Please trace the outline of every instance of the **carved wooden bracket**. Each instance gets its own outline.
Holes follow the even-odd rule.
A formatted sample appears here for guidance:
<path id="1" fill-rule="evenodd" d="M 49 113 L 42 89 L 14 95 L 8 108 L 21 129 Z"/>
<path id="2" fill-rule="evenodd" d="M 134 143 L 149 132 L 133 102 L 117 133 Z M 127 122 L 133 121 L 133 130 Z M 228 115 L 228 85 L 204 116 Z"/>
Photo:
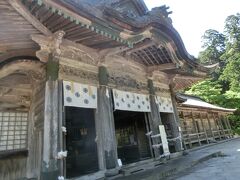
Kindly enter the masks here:
<path id="1" fill-rule="evenodd" d="M 65 32 L 63 31 L 56 31 L 52 36 L 34 35 L 31 36 L 32 40 L 36 42 L 40 45 L 41 49 L 40 50 L 36 52 L 36 56 L 43 62 L 47 62 L 49 58 L 49 55 L 51 52 L 53 56 L 60 56 L 61 53 L 60 46 L 62 42 L 63 37 L 65 34 Z"/>

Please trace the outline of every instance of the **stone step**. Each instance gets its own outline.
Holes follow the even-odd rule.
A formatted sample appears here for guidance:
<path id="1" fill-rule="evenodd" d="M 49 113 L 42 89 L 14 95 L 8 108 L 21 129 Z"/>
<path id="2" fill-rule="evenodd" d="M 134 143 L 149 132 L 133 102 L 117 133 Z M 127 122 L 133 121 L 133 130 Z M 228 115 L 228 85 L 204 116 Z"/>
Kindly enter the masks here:
<path id="1" fill-rule="evenodd" d="M 124 176 L 128 176 L 129 175 L 138 173 L 144 171 L 155 168 L 156 167 L 164 163 L 165 161 L 163 157 L 162 159 L 156 160 L 151 159 L 150 161 L 143 161 L 131 164 L 122 168 L 120 171 L 120 173 L 124 175 Z"/>

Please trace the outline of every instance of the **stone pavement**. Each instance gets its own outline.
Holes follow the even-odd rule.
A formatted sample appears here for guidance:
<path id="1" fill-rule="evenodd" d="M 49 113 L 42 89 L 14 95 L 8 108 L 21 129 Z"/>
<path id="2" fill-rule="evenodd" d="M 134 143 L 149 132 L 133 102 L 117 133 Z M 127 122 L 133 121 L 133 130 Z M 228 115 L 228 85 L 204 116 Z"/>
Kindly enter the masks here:
<path id="1" fill-rule="evenodd" d="M 123 177 L 119 177 L 115 179 L 122 180 L 148 180 L 171 179 L 176 179 L 180 176 L 183 176 L 179 180 L 184 180 L 187 178 L 190 180 L 199 179 L 205 179 L 200 177 L 195 178 L 196 174 L 192 176 L 189 174 L 191 169 L 201 162 L 203 162 L 201 164 L 207 161 L 207 160 L 216 162 L 217 159 L 220 159 L 225 158 L 229 156 L 234 152 L 238 153 L 238 157 L 240 154 L 240 152 L 237 151 L 237 149 L 240 149 L 240 138 L 236 138 L 236 139 L 227 140 L 216 144 L 203 147 L 190 151 L 189 154 L 180 157 L 166 162 L 166 163 L 159 166 L 157 168 L 145 171 L 142 171 L 138 173 Z M 238 165 L 239 166 L 232 171 L 236 171 L 240 172 L 240 162 L 238 158 Z M 218 168 L 219 167 L 216 167 L 216 174 L 213 174 L 214 177 L 218 172 L 219 174 Z M 226 160 L 226 163 L 231 162 L 231 158 Z M 226 157 L 221 157 L 223 156 L 222 152 L 227 155 Z M 208 160 L 212 158 L 213 158 L 215 159 L 210 160 Z M 215 157 L 217 157 L 220 156 L 219 158 L 214 158 Z M 224 166 L 222 166 L 222 169 L 224 169 Z M 190 177 L 186 177 L 184 177 L 185 175 Z M 235 166 L 237 163 L 232 165 Z M 208 172 L 205 173 L 208 174 Z M 185 172 L 183 173 L 180 172 Z M 215 176 L 218 177 L 220 176 Z"/>
<path id="2" fill-rule="evenodd" d="M 210 148 L 204 149 L 204 151 L 221 151 L 224 155 L 224 156 L 208 160 L 201 163 L 197 165 L 190 169 L 186 170 L 183 172 L 173 177 L 169 178 L 169 180 L 171 179 L 184 180 L 200 180 L 204 179 L 219 180 L 239 180 L 240 178 L 240 139 L 235 139 L 235 140 L 213 146 Z"/>

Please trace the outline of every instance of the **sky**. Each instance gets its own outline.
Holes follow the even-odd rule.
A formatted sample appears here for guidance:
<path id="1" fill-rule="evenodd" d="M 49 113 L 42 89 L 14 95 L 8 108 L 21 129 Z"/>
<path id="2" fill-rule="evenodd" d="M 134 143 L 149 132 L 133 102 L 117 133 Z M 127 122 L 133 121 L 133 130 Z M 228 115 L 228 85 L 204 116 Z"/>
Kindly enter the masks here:
<path id="1" fill-rule="evenodd" d="M 149 10 L 156 6 L 166 5 L 170 7 L 169 11 L 174 11 L 170 16 L 172 18 L 173 24 L 175 28 L 179 33 L 182 39 L 189 54 L 193 55 L 197 57 L 200 50 L 202 50 L 201 46 L 202 44 L 201 39 L 206 29 L 214 29 L 220 32 L 223 32 L 225 19 L 230 15 L 235 14 L 238 12 L 240 13 L 240 0 L 144 0 Z"/>

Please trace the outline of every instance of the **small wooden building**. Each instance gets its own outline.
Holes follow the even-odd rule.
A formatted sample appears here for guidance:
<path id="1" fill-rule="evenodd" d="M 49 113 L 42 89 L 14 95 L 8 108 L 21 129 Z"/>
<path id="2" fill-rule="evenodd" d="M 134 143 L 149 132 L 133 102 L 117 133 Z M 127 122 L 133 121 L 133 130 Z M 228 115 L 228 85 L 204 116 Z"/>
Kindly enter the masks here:
<path id="1" fill-rule="evenodd" d="M 216 140 L 222 140 L 227 139 L 232 137 L 231 127 L 227 116 L 232 113 L 237 109 L 229 109 L 210 104 L 204 101 L 198 97 L 184 94 L 177 93 L 176 97 L 177 101 L 177 107 L 179 115 L 179 119 L 183 140 L 184 146 L 186 149 L 202 145 L 203 144 L 208 144 L 212 142 L 216 142 Z"/>
<path id="2" fill-rule="evenodd" d="M 128 165 L 134 162 L 151 162 L 153 167 L 159 163 L 159 158 L 171 153 L 182 151 L 182 146 L 177 109 L 175 99 L 175 92 L 192 84 L 204 78 L 210 70 L 198 64 L 194 58 L 188 54 L 178 33 L 173 27 L 167 6 L 158 7 L 149 11 L 142 0 L 0 0 L 0 153 L 0 179 L 9 180 L 21 178 L 45 179 L 52 180 L 65 178 L 96 179 L 117 174 Z"/>

